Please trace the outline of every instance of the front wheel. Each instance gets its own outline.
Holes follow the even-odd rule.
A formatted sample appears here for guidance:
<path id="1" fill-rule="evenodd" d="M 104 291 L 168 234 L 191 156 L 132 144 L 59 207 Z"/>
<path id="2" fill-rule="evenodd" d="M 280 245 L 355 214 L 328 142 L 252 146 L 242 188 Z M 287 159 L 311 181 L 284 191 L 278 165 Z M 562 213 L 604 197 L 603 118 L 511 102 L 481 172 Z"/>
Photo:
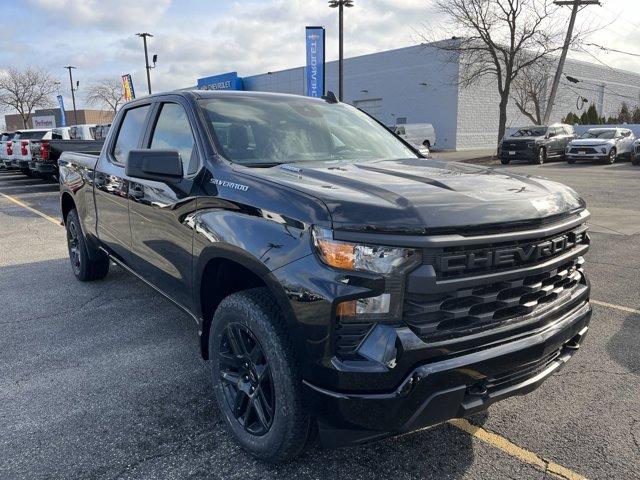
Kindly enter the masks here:
<path id="1" fill-rule="evenodd" d="M 209 355 L 216 399 L 226 424 L 242 447 L 260 460 L 275 463 L 284 462 L 296 456 L 305 448 L 311 432 L 311 419 L 303 404 L 301 375 L 292 345 L 284 327 L 282 315 L 274 299 L 266 288 L 257 288 L 233 294 L 224 299 L 215 312 L 209 335 Z"/>
<path id="2" fill-rule="evenodd" d="M 546 162 L 547 158 L 547 152 L 545 147 L 541 147 L 538 151 L 537 162 L 539 164 L 543 164 Z"/>
<path id="3" fill-rule="evenodd" d="M 500 160 L 502 165 L 508 165 L 510 164 L 510 160 L 508 159 L 502 159 Z"/>
<path id="4" fill-rule="evenodd" d="M 77 279 L 81 281 L 89 281 L 101 279 L 107 275 L 109 268 L 109 261 L 108 257 L 100 252 L 96 252 L 93 259 L 89 257 L 87 242 L 82 231 L 77 211 L 73 209 L 68 214 L 65 222 L 67 234 L 67 241 L 70 260 L 73 272 Z"/>
<path id="5" fill-rule="evenodd" d="M 640 165 L 640 156 L 633 156 L 632 159 L 632 164 L 638 166 L 636 165 Z"/>
<path id="6" fill-rule="evenodd" d="M 610 164 L 614 164 L 616 160 L 617 156 L 617 152 L 616 148 L 612 148 L 606 158 L 606 162 Z"/>

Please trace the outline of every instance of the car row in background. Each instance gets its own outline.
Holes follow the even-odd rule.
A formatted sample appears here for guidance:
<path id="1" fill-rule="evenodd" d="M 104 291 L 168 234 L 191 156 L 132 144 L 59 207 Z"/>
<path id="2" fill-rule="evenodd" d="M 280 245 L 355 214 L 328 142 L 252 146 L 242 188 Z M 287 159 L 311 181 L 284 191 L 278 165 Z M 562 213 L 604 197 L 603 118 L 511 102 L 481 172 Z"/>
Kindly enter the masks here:
<path id="1" fill-rule="evenodd" d="M 0 165 L 8 169 L 17 169 L 29 176 L 38 176 L 57 180 L 57 161 L 62 151 L 73 151 L 89 153 L 100 151 L 110 125 L 85 124 L 49 129 L 22 129 L 15 132 L 3 132 L 0 137 Z"/>
<path id="2" fill-rule="evenodd" d="M 619 158 L 629 159 L 636 165 L 640 164 L 640 139 L 636 139 L 634 134 L 629 128 L 608 127 L 592 128 L 588 130 L 580 137 L 576 135 L 572 126 L 564 124 L 556 124 L 548 126 L 535 126 L 520 128 L 511 135 L 504 138 L 500 143 L 498 150 L 498 157 L 502 164 L 506 165 L 515 160 L 526 160 L 541 164 L 552 158 L 557 158 L 573 164 L 581 160 L 597 161 L 612 164 Z"/>

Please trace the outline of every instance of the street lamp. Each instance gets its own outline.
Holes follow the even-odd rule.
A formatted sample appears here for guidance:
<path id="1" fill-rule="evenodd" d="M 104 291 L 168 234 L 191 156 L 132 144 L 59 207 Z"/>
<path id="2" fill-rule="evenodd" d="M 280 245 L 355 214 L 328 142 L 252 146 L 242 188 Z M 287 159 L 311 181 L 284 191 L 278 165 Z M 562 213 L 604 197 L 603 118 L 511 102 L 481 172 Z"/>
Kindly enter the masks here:
<path id="1" fill-rule="evenodd" d="M 76 86 L 74 89 L 74 86 L 72 76 L 72 69 L 76 69 L 77 67 L 68 65 L 70 66 L 68 66 L 62 67 L 68 69 L 69 73 L 70 88 L 71 90 L 72 100 L 74 115 L 74 124 L 76 125 L 78 124 L 76 107 L 75 98 L 75 92 L 79 87 L 79 81 L 76 82 Z"/>
<path id="2" fill-rule="evenodd" d="M 343 11 L 344 7 L 350 8 L 354 6 L 353 3 L 354 0 L 330 0 L 329 3 L 330 8 L 339 8 L 339 100 L 342 101 L 343 99 L 343 15 L 344 17 Z"/>
<path id="3" fill-rule="evenodd" d="M 150 96 L 152 92 L 151 88 L 150 75 L 150 69 L 155 68 L 157 60 L 157 55 L 153 55 L 153 66 L 149 65 L 148 57 L 147 42 L 147 37 L 153 37 L 153 35 L 144 31 L 143 33 L 137 33 L 136 36 L 142 37 L 143 41 L 145 58 L 145 65 L 147 78 L 148 90 Z"/>

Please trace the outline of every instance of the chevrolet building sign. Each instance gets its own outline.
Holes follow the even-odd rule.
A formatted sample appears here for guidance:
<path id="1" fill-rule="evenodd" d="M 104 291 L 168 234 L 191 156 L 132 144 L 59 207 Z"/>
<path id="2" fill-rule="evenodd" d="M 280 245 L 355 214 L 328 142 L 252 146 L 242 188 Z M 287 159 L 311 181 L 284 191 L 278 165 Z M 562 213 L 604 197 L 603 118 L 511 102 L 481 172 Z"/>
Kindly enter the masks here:
<path id="1" fill-rule="evenodd" d="M 32 117 L 32 128 L 56 128 L 56 119 L 54 115 L 47 115 L 45 116 L 36 116 Z"/>

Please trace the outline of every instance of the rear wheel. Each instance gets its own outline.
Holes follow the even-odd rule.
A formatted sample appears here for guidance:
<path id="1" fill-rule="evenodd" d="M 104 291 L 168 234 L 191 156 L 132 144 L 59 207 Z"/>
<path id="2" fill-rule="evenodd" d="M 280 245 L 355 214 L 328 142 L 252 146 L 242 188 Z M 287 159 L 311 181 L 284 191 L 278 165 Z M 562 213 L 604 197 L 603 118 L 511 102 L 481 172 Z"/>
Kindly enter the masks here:
<path id="1" fill-rule="evenodd" d="M 501 164 L 505 165 L 509 165 L 510 164 L 510 160 L 508 159 L 501 159 Z"/>
<path id="2" fill-rule="evenodd" d="M 66 221 L 67 241 L 70 261 L 74 275 L 81 281 L 89 281 L 101 279 L 107 275 L 109 268 L 109 260 L 107 256 L 100 252 L 95 252 L 93 259 L 89 257 L 87 242 L 82 231 L 78 215 L 76 210 L 72 209 L 67 215 Z"/>
<path id="3" fill-rule="evenodd" d="M 224 299 L 215 312 L 209 335 L 209 352 L 216 399 L 227 426 L 243 448 L 256 457 L 264 461 L 275 463 L 286 461 L 299 454 L 307 444 L 311 430 L 311 420 L 303 404 L 301 376 L 290 341 L 283 327 L 283 319 L 277 304 L 266 288 L 259 288 L 233 294 Z"/>

